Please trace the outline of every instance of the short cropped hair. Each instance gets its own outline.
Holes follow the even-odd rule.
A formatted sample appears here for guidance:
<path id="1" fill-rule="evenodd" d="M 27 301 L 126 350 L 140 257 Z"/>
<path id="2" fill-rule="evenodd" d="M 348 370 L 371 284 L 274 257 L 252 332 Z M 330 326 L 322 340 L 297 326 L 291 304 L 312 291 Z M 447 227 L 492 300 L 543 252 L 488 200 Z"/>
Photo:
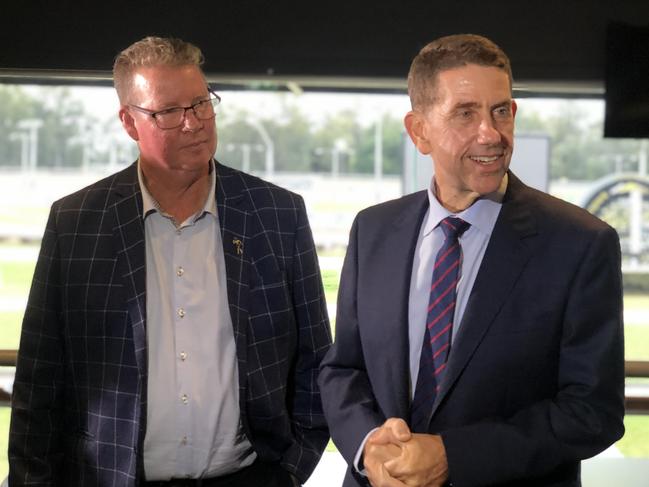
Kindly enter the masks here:
<path id="1" fill-rule="evenodd" d="M 511 67 L 509 59 L 502 49 L 490 40 L 482 36 L 471 34 L 459 34 L 439 38 L 424 46 L 412 61 L 408 76 L 408 92 L 413 110 L 421 110 L 435 102 L 437 78 L 440 72 L 473 64 L 482 66 L 499 68 L 507 74 L 510 82 L 510 90 L 513 82 Z"/>
<path id="2" fill-rule="evenodd" d="M 139 68 L 158 66 L 175 66 L 194 65 L 200 67 L 204 61 L 204 56 L 198 47 L 188 42 L 175 38 L 166 38 L 149 36 L 129 46 L 116 56 L 113 67 L 113 77 L 114 85 L 121 104 L 126 103 L 127 98 L 131 91 L 134 72 Z"/>

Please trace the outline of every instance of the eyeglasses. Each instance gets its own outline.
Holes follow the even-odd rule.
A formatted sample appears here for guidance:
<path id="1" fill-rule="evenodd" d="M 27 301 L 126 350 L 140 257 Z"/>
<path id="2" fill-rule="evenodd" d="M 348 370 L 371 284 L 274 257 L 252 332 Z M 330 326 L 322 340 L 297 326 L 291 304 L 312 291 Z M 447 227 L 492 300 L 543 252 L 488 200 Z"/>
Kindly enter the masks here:
<path id="1" fill-rule="evenodd" d="M 215 108 L 219 105 L 221 99 L 217 94 L 210 90 L 210 98 L 198 102 L 190 106 L 184 107 L 173 107 L 158 111 L 153 111 L 131 104 L 127 104 L 130 108 L 150 116 L 154 119 L 157 126 L 161 129 L 165 130 L 177 128 L 185 122 L 187 111 L 192 110 L 196 118 L 200 120 L 209 120 L 214 118 L 216 114 Z"/>

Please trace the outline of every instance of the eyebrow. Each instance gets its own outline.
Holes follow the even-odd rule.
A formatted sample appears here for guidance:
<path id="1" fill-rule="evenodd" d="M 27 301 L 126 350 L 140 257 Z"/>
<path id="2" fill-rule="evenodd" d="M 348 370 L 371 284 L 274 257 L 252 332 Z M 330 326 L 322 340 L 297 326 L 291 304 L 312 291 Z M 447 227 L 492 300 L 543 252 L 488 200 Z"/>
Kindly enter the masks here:
<path id="1" fill-rule="evenodd" d="M 491 111 L 492 110 L 502 107 L 511 107 L 512 103 L 512 99 L 509 99 L 495 104 L 491 107 Z"/>
<path id="2" fill-rule="evenodd" d="M 193 98 L 190 106 L 192 106 L 200 102 L 205 101 L 210 99 L 210 94 L 209 92 L 205 95 L 199 95 Z M 165 107 L 167 108 L 161 108 L 161 109 L 156 111 L 156 112 L 179 108 L 186 108 L 186 107 L 178 103 L 173 103 L 175 104 L 170 104 Z"/>
<path id="3" fill-rule="evenodd" d="M 470 109 L 477 108 L 481 105 L 477 102 L 465 102 L 463 103 L 458 103 L 453 106 L 453 110 Z M 490 111 L 504 106 L 511 106 L 513 100 L 509 99 L 497 103 L 490 106 Z"/>

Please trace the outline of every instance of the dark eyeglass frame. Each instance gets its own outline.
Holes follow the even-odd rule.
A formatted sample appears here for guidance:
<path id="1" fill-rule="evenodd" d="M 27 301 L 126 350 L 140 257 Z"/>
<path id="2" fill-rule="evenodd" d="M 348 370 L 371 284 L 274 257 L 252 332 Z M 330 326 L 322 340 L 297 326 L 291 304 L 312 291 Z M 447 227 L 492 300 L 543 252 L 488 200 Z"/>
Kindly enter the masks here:
<path id="1" fill-rule="evenodd" d="M 212 115 L 206 118 L 199 116 L 196 110 L 196 108 L 204 103 L 211 103 L 214 109 L 221 103 L 221 97 L 212 90 L 208 89 L 210 97 L 199 101 L 193 105 L 184 107 L 182 106 L 171 107 L 158 111 L 154 111 L 132 104 L 127 104 L 128 107 L 151 117 L 155 120 L 156 126 L 162 130 L 171 130 L 180 127 L 185 122 L 188 110 L 192 110 L 195 117 L 200 120 L 209 120 L 215 118 L 216 114 L 215 109 Z M 162 114 L 178 111 L 180 109 L 184 110 L 181 118 L 179 124 L 169 127 L 161 127 L 159 123 L 158 116 Z"/>

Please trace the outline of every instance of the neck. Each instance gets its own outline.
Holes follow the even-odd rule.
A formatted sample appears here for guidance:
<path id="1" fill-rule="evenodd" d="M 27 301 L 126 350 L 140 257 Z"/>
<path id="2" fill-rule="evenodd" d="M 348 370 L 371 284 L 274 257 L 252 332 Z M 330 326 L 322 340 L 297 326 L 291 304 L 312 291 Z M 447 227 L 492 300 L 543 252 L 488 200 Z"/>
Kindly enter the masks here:
<path id="1" fill-rule="evenodd" d="M 211 188 L 209 163 L 204 170 L 196 171 L 173 170 L 165 169 L 160 170 L 142 167 L 143 178 L 147 189 L 159 206 L 161 210 L 170 215 L 179 224 L 201 209 L 204 205 Z"/>
<path id="2" fill-rule="evenodd" d="M 434 181 L 435 189 L 435 196 L 441 205 L 452 213 L 456 214 L 468 208 L 481 196 L 477 193 L 468 192 L 464 193 L 455 193 L 442 190 Z"/>

